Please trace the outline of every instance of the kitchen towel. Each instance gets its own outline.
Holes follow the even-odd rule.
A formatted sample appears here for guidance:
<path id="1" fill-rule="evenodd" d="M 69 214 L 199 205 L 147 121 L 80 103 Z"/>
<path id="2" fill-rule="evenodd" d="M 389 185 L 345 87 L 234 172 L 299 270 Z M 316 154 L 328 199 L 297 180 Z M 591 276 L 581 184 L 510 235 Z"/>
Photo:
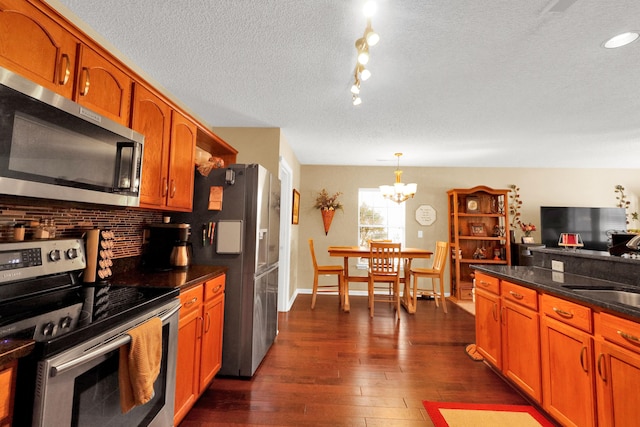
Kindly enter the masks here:
<path id="1" fill-rule="evenodd" d="M 121 347 L 119 357 L 119 377 L 120 401 L 122 413 L 126 413 L 136 406 L 144 404 L 153 398 L 154 392 L 153 385 L 160 371 L 162 352 L 162 322 L 160 318 L 155 317 L 129 331 L 131 342 Z"/>

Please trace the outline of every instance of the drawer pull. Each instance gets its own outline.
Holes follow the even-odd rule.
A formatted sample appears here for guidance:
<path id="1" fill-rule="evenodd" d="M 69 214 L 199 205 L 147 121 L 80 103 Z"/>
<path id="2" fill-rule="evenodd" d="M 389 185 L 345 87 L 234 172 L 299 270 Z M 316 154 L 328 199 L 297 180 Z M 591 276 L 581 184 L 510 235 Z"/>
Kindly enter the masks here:
<path id="1" fill-rule="evenodd" d="M 640 344 L 640 338 L 637 337 L 633 335 L 631 335 L 625 332 L 618 330 L 617 333 L 623 338 L 634 343 L 635 344 Z"/>
<path id="2" fill-rule="evenodd" d="M 553 307 L 553 311 L 559 315 L 565 318 L 569 319 L 573 318 L 573 314 L 569 312 L 567 312 L 557 308 L 558 307 Z"/>
<path id="3" fill-rule="evenodd" d="M 222 285 L 219 285 L 211 292 L 215 294 L 216 293 L 222 288 Z"/>
<path id="4" fill-rule="evenodd" d="M 516 299 L 520 300 L 524 298 L 524 296 L 520 294 L 513 291 L 509 291 L 510 294 Z"/>
<path id="5" fill-rule="evenodd" d="M 487 281 L 480 280 L 479 284 L 480 283 L 483 286 L 487 287 L 491 285 L 491 283 L 489 282 L 485 282 Z"/>
<path id="6" fill-rule="evenodd" d="M 586 347 L 582 347 L 580 354 L 580 363 L 582 368 L 584 372 L 588 372 L 588 370 L 585 366 L 585 356 L 587 349 Z"/>
<path id="7" fill-rule="evenodd" d="M 191 300 L 184 303 L 184 307 L 188 307 L 192 305 L 197 302 L 198 298 L 196 297 L 195 297 L 191 299 Z"/>
<path id="8" fill-rule="evenodd" d="M 604 374 L 603 369 L 602 362 L 604 359 L 604 354 L 602 353 L 599 354 L 597 365 L 598 373 L 603 382 L 606 382 L 607 380 L 606 376 Z"/>

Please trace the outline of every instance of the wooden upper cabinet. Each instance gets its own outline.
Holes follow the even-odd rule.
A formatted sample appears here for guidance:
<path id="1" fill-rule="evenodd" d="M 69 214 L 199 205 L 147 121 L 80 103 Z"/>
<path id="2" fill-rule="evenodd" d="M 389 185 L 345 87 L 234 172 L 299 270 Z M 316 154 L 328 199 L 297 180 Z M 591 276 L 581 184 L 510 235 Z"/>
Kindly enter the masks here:
<path id="1" fill-rule="evenodd" d="M 134 88 L 131 128 L 145 136 L 140 197 L 140 204 L 155 207 L 164 207 L 168 191 L 168 179 L 169 149 L 171 133 L 171 114 L 172 110 L 169 105 L 140 84 L 135 83 Z"/>
<path id="2" fill-rule="evenodd" d="M 73 95 L 74 77 L 79 40 L 61 26 L 32 5 L 25 1 L 7 0 L 0 0 L 0 66 L 7 68 L 63 96 L 71 99 Z"/>
<path id="3" fill-rule="evenodd" d="M 197 125 L 172 108 L 161 98 L 139 83 L 134 83 L 131 127 L 145 136 L 141 186 L 140 207 L 178 211 L 190 211 L 192 207 L 196 137 Z"/>
<path id="4" fill-rule="evenodd" d="M 169 162 L 169 181 L 167 200 L 167 207 L 179 211 L 191 211 L 192 207 L 195 164 L 195 152 L 197 125 L 178 112 L 174 110 L 172 114 L 171 140 Z"/>
<path id="5" fill-rule="evenodd" d="M 131 77 L 109 60 L 87 46 L 81 46 L 80 62 L 77 75 L 77 87 L 75 97 L 76 102 L 117 122 L 126 126 L 129 124 L 129 117 L 132 82 Z"/>

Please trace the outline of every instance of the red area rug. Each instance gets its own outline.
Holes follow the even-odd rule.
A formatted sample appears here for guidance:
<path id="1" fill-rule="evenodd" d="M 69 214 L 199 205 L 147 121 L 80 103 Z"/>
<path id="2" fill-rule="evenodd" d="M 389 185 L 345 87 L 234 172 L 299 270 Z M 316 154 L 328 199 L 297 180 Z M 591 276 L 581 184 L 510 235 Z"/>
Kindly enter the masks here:
<path id="1" fill-rule="evenodd" d="M 435 427 L 466 427 L 470 426 L 477 427 L 554 427 L 554 425 L 530 405 L 478 404 L 422 401 L 424 406 L 428 413 Z"/>

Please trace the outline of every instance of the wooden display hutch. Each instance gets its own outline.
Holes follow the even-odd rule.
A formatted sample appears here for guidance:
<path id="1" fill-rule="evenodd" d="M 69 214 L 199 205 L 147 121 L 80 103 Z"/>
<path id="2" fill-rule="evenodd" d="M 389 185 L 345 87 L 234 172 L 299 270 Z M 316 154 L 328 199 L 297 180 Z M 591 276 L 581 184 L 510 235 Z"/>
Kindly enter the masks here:
<path id="1" fill-rule="evenodd" d="M 511 265 L 511 250 L 509 236 L 508 199 L 509 189 L 494 189 L 484 186 L 479 186 L 469 189 L 453 189 L 448 191 L 449 221 L 449 237 L 451 262 L 450 267 L 451 298 L 458 300 L 472 300 L 473 278 L 473 271 L 469 266 L 473 264 L 494 264 Z"/>

